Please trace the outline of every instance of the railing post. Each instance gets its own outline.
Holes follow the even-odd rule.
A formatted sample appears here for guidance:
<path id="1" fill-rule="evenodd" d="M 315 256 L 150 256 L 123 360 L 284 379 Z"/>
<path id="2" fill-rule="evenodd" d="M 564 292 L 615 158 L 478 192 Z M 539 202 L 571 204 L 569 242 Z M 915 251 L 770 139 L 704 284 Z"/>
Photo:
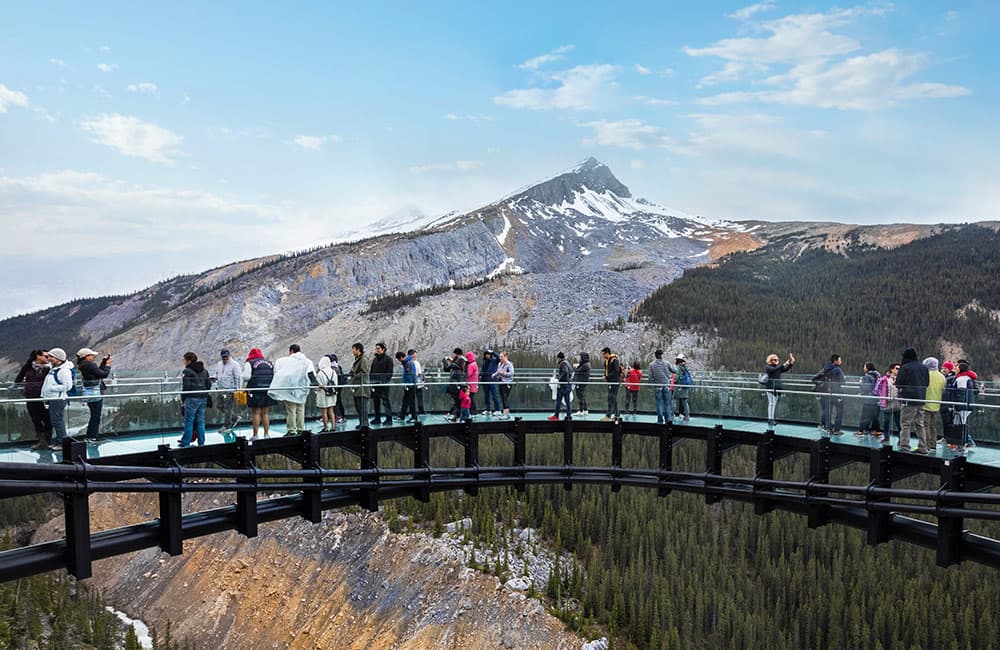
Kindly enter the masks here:
<path id="1" fill-rule="evenodd" d="M 78 481 L 82 489 L 78 491 L 63 493 L 64 505 L 64 518 L 66 538 L 66 564 L 68 572 L 78 579 L 84 579 L 92 576 L 92 559 L 89 521 L 89 495 L 86 491 L 86 478 Z M 86 461 L 86 444 L 68 437 L 63 440 L 63 463 L 72 465 L 79 461 Z"/>
<path id="2" fill-rule="evenodd" d="M 564 430 L 563 433 L 563 463 L 564 473 L 568 479 L 572 472 L 574 464 L 574 435 L 573 420 L 568 418 L 563 421 Z M 568 491 L 572 490 L 572 481 L 566 480 L 563 484 L 564 490 Z"/>
<path id="3" fill-rule="evenodd" d="M 830 438 L 821 438 L 814 440 L 810 452 L 810 459 L 809 482 L 828 483 L 830 472 Z M 821 504 L 809 504 L 808 509 L 807 524 L 809 528 L 817 528 L 829 523 L 829 511 L 828 506 Z M 815 491 L 810 488 L 807 492 L 807 496 L 825 496 L 827 491 Z"/>
<path id="4" fill-rule="evenodd" d="M 763 479 L 774 479 L 774 429 L 769 429 L 761 436 L 756 449 L 756 464 L 755 477 Z M 774 503 L 766 498 L 761 497 L 754 501 L 755 514 L 760 515 L 766 514 L 774 509 Z M 755 493 L 772 492 L 773 488 L 755 488 Z"/>
<path id="5" fill-rule="evenodd" d="M 249 538 L 257 537 L 258 531 L 257 494 L 255 489 L 254 491 L 237 491 L 236 509 L 237 522 L 237 531 Z M 252 469 L 254 465 L 250 444 L 246 438 L 238 437 L 233 444 L 234 448 L 234 467 L 238 469 Z M 239 479 L 237 483 L 253 485 L 256 487 L 256 481 L 252 478 Z"/>
<path id="6" fill-rule="evenodd" d="M 479 461 L 479 436 L 477 432 L 473 431 L 471 422 L 464 422 L 465 454 L 465 466 L 478 469 Z M 465 493 L 471 496 L 478 496 L 478 485 L 471 485 L 464 488 Z M 468 474 L 467 478 L 477 478 L 479 474 Z"/>
<path id="7" fill-rule="evenodd" d="M 613 421 L 612 440 L 612 467 L 620 469 L 622 465 L 623 447 L 623 439 L 622 422 L 620 418 Z M 613 476 L 611 487 L 612 492 L 620 492 L 621 486 L 618 476 Z"/>
<path id="8" fill-rule="evenodd" d="M 960 517 L 946 516 L 939 516 L 936 555 L 936 564 L 941 567 L 947 567 L 962 561 L 962 547 L 964 519 Z M 941 469 L 941 484 L 942 490 L 961 492 L 965 490 L 966 462 L 966 457 L 957 457 L 945 462 Z M 942 505 L 939 501 L 939 506 L 961 508 L 964 504 L 960 502 L 950 502 Z"/>
<path id="9" fill-rule="evenodd" d="M 322 495 L 322 478 L 318 477 L 318 481 L 302 480 L 305 484 L 313 483 L 303 490 L 301 516 L 312 523 L 320 523 L 322 519 L 321 499 Z M 302 437 L 302 469 L 320 469 L 320 439 L 318 435 L 310 432 L 303 432 Z"/>
<path id="10" fill-rule="evenodd" d="M 526 432 L 523 426 L 523 422 L 521 417 L 516 417 L 513 421 L 514 459 L 514 464 L 521 468 L 520 476 L 522 480 L 515 486 L 516 492 L 523 493 L 527 490 L 524 481 L 526 474 L 524 468 L 526 465 Z"/>
<path id="11" fill-rule="evenodd" d="M 892 453 L 891 447 L 886 444 L 872 451 L 870 459 L 870 485 L 874 487 L 891 487 L 892 479 L 891 465 Z M 870 545 L 875 545 L 889 541 L 890 537 L 890 530 L 891 512 L 887 510 L 880 510 L 874 511 L 869 509 L 867 515 L 867 523 L 866 542 Z M 869 497 L 869 503 L 882 503 L 889 502 L 889 497 Z"/>
<path id="12" fill-rule="evenodd" d="M 428 433 L 424 430 L 422 423 L 418 422 L 413 424 L 413 434 L 414 438 L 413 455 L 413 464 L 414 468 L 427 469 L 431 464 Z M 416 493 L 416 498 L 423 503 L 429 502 L 430 496 L 430 491 L 428 487 L 420 487 Z M 428 475 L 424 480 L 429 484 L 430 478 Z"/>
<path id="13" fill-rule="evenodd" d="M 176 487 L 169 491 L 163 491 L 159 493 L 159 547 L 173 557 L 182 554 L 183 535 L 182 526 L 182 504 L 181 481 L 178 476 Z M 169 445 L 158 445 L 157 450 L 160 467 L 173 467 L 174 465 Z"/>
<path id="14" fill-rule="evenodd" d="M 659 439 L 659 469 L 665 471 L 672 471 L 672 449 L 673 445 L 672 434 L 672 428 L 673 424 L 669 422 L 660 428 Z M 671 493 L 670 488 L 664 487 L 658 487 L 658 496 L 665 496 Z"/>
<path id="15" fill-rule="evenodd" d="M 706 473 L 715 476 L 720 476 L 722 473 L 722 458 L 723 428 L 721 424 L 717 424 L 707 435 L 706 440 Z M 705 500 L 706 504 L 713 504 L 722 500 L 720 495 L 709 494 L 706 489 Z M 717 480 L 706 478 L 706 488 L 710 485 L 715 484 Z"/>
<path id="16" fill-rule="evenodd" d="M 361 451 L 361 469 L 378 469 L 378 442 L 375 431 L 369 427 L 363 427 L 359 432 Z M 378 488 L 363 488 L 360 493 L 360 505 L 371 512 L 378 512 Z M 365 477 L 364 481 L 378 481 L 377 477 Z"/>

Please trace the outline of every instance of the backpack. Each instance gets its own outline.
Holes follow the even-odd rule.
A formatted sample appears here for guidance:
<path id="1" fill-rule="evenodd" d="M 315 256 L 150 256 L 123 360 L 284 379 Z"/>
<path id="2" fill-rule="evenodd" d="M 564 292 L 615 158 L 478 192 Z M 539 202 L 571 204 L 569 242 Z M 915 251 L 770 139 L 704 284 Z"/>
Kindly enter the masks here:
<path id="1" fill-rule="evenodd" d="M 757 379 L 757 383 L 765 386 L 769 383 L 770 379 L 770 375 L 766 372 L 762 372 Z"/>
<path id="2" fill-rule="evenodd" d="M 826 370 L 818 372 L 812 379 L 814 386 L 813 392 L 818 393 L 825 393 L 830 392 L 832 385 L 832 379 L 833 379 L 831 370 Z"/>
<path id="3" fill-rule="evenodd" d="M 82 391 L 77 381 L 77 370 L 75 366 L 71 368 L 71 387 L 67 392 L 67 396 L 71 397 L 80 396 Z M 57 384 L 62 385 L 59 375 L 58 369 L 52 369 L 56 372 L 50 372 Z"/>
<path id="4" fill-rule="evenodd" d="M 690 372 L 686 366 L 681 366 L 681 375 L 677 382 L 678 384 L 683 385 L 693 385 L 693 380 L 692 376 Z"/>

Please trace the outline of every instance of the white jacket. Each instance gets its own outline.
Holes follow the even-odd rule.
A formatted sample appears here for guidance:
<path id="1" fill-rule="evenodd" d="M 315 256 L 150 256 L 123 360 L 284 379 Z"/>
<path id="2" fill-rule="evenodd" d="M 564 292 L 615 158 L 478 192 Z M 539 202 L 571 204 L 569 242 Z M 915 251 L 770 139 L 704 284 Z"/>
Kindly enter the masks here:
<path id="1" fill-rule="evenodd" d="M 73 378 L 72 369 L 76 366 L 71 362 L 67 361 L 56 367 L 52 368 L 45 377 L 41 391 L 41 397 L 47 399 L 66 399 L 68 391 L 73 387 Z M 56 373 L 58 373 L 58 382 L 56 379 Z"/>
<path id="2" fill-rule="evenodd" d="M 305 404 L 309 390 L 309 373 L 315 374 L 315 368 L 311 360 L 302 353 L 298 352 L 291 355 L 277 359 L 274 364 L 274 374 L 268 394 L 273 400 L 291 402 L 299 404 Z"/>

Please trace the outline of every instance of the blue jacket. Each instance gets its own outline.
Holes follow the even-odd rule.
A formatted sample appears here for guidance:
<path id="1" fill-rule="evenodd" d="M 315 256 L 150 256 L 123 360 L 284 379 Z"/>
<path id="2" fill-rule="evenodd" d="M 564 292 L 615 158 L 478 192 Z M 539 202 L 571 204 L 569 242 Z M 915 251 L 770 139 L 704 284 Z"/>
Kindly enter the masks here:
<path id="1" fill-rule="evenodd" d="M 417 382 L 416 369 L 412 357 L 408 355 L 401 361 L 402 369 L 402 383 L 407 384 L 416 384 Z"/>
<path id="2" fill-rule="evenodd" d="M 492 378 L 493 374 L 497 372 L 499 365 L 499 357 L 495 354 L 491 354 L 488 359 L 484 358 L 483 362 L 480 367 L 479 379 L 481 383 L 486 383 L 494 381 Z"/>

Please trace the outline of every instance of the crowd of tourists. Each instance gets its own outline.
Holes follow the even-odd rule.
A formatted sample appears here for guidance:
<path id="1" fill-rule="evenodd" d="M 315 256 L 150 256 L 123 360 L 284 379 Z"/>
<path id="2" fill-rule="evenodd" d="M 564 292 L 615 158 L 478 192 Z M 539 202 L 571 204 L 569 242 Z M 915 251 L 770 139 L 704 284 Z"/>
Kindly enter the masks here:
<path id="1" fill-rule="evenodd" d="M 947 444 L 954 451 L 962 453 L 976 444 L 969 432 L 969 419 L 977 400 L 985 388 L 967 360 L 940 362 L 935 356 L 920 360 L 914 348 L 907 348 L 902 353 L 900 362 L 891 363 L 885 374 L 880 374 L 874 362 L 865 362 L 856 393 L 862 401 L 856 437 L 872 436 L 885 445 L 892 445 L 892 435 L 898 435 L 898 449 L 923 454 L 935 453 L 939 444 Z M 855 392 L 847 390 L 842 356 L 834 353 L 813 378 L 813 391 L 817 393 L 820 406 L 820 429 L 827 436 L 843 435 L 844 404 L 846 395 Z M 775 426 L 775 413 L 783 388 L 781 375 L 791 369 L 795 361 L 791 353 L 783 363 L 776 354 L 770 354 L 759 378 L 768 400 L 768 425 Z M 911 436 L 916 438 L 917 448 L 911 449 Z M 939 422 L 942 436 L 938 436 Z"/>
<path id="2" fill-rule="evenodd" d="M 305 404 L 312 393 L 324 433 L 348 421 L 343 392 L 348 389 L 359 428 L 393 423 L 395 413 L 389 392 L 398 366 L 403 392 L 397 419 L 411 424 L 424 414 L 424 393 L 428 388 L 426 371 L 413 348 L 390 355 L 384 343 L 376 343 L 370 360 L 361 342 L 351 346 L 351 363 L 342 365 L 336 353 L 323 354 L 315 363 L 295 343 L 289 346 L 287 355 L 270 361 L 259 348 L 252 348 L 241 365 L 223 348 L 212 372 L 194 351 L 183 354 L 180 392 L 184 427 L 178 445 L 205 444 L 205 409 L 216 407 L 221 415 L 221 433 L 229 433 L 241 422 L 240 406 L 249 408 L 253 439 L 270 436 L 270 410 L 279 405 L 284 409 L 287 435 L 305 432 Z M 863 401 L 856 436 L 875 436 L 885 445 L 897 434 L 900 449 L 909 451 L 911 435 L 918 441 L 917 453 L 932 453 L 945 438 L 953 439 L 951 448 L 960 452 L 975 444 L 968 432 L 968 420 L 982 386 L 967 360 L 938 362 L 933 356 L 920 361 L 912 347 L 882 375 L 871 362 L 866 363 L 856 391 Z M 690 399 L 694 381 L 684 353 L 675 355 L 672 364 L 658 348 L 645 374 L 639 361 L 625 364 L 607 347 L 601 351 L 602 363 L 595 373 L 588 353 L 580 353 L 573 361 L 559 351 L 550 383 L 555 409 L 549 420 L 588 416 L 593 390 L 603 384 L 606 395 L 605 422 L 637 413 L 640 390 L 649 383 L 655 399 L 657 423 L 691 421 Z M 112 358 L 85 347 L 70 361 L 62 348 L 33 351 L 17 375 L 38 440 L 36 448 L 59 448 L 67 436 L 65 412 L 69 397 L 80 396 L 90 413 L 85 435 L 91 439 L 99 434 L 105 380 L 111 372 Z M 456 348 L 440 362 L 440 390 L 451 399 L 445 420 L 468 421 L 476 416 L 508 419 L 516 369 L 505 351 L 483 348 L 479 354 Z M 841 356 L 835 353 L 811 380 L 820 406 L 820 429 L 828 436 L 843 435 L 844 397 L 849 394 Z M 784 390 L 782 376 L 796 364 L 792 353 L 784 361 L 771 353 L 757 381 L 767 399 L 767 426 L 776 426 L 776 412 Z M 626 395 L 623 408 L 618 405 L 622 386 Z M 945 436 L 936 437 L 939 421 Z"/>

